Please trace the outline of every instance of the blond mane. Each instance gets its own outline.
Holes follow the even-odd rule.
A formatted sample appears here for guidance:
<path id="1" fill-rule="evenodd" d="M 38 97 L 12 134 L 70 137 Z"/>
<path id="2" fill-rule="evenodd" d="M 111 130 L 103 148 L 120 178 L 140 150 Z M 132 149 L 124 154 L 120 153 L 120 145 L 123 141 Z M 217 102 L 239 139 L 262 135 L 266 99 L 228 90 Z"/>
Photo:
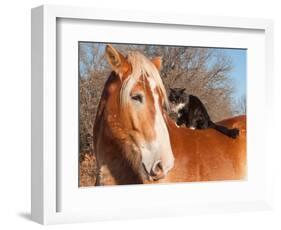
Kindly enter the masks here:
<path id="1" fill-rule="evenodd" d="M 166 91 L 161 78 L 159 72 L 153 63 L 146 57 L 140 53 L 136 51 L 135 51 L 128 53 L 128 62 L 131 64 L 132 68 L 132 72 L 124 81 L 121 89 L 120 96 L 120 102 L 121 106 L 125 106 L 128 105 L 130 98 L 130 93 L 133 87 L 138 81 L 142 81 L 144 83 L 145 78 L 150 77 L 155 81 L 156 85 L 158 88 L 161 95 L 164 99 L 164 104 L 167 109 L 169 108 L 169 104 Z"/>

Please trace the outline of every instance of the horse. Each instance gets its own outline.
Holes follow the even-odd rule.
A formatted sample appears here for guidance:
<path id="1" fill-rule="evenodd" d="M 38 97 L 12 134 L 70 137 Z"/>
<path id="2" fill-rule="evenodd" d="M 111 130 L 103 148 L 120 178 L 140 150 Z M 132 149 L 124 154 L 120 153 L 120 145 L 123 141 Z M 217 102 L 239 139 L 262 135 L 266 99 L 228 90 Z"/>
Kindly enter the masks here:
<path id="1" fill-rule="evenodd" d="M 112 71 L 106 82 L 100 99 L 94 124 L 94 148 L 97 164 L 97 172 L 96 185 L 119 185 L 138 184 L 184 182 L 228 180 L 240 180 L 246 177 L 246 116 L 238 116 L 221 121 L 220 124 L 230 128 L 236 128 L 240 129 L 240 135 L 235 139 L 231 139 L 212 129 L 194 130 L 184 127 L 178 127 L 172 119 L 168 116 L 169 104 L 166 91 L 160 75 L 162 59 L 158 56 L 151 59 L 136 51 L 130 52 L 126 57 L 111 45 L 107 45 L 105 49 L 105 55 Z"/>

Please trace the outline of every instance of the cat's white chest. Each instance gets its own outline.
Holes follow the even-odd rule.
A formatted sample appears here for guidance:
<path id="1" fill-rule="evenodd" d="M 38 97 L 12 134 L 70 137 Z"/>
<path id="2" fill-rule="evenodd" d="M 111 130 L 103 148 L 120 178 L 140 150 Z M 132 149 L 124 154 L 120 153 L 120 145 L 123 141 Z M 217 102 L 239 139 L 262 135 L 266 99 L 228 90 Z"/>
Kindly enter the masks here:
<path id="1" fill-rule="evenodd" d="M 174 106 L 173 105 L 172 111 L 176 113 L 178 113 L 180 110 L 184 108 L 185 104 L 186 103 L 180 103 L 178 104 Z"/>

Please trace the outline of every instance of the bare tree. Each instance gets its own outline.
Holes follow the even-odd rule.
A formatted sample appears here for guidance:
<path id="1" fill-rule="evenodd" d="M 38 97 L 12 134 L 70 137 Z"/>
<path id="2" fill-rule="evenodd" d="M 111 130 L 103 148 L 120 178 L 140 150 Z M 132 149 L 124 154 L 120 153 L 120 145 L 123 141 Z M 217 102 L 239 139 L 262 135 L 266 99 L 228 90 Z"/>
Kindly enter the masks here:
<path id="1" fill-rule="evenodd" d="M 245 114 L 246 114 L 246 110 L 247 106 L 246 107 L 247 103 L 246 100 L 246 96 L 244 93 L 241 97 L 240 95 L 240 98 L 236 100 L 235 104 L 234 108 L 235 107 L 234 113 L 238 115 Z"/>

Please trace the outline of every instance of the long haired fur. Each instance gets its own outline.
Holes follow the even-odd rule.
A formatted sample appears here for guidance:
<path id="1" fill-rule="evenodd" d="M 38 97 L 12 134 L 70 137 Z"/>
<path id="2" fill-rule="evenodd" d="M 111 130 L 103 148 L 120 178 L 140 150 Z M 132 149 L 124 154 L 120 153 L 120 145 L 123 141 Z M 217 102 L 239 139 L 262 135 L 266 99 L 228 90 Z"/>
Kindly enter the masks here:
<path id="1" fill-rule="evenodd" d="M 121 106 L 127 106 L 130 99 L 130 93 L 134 85 L 139 81 L 143 81 L 146 79 L 145 78 L 149 77 L 153 78 L 156 83 L 156 84 L 161 95 L 164 99 L 164 106 L 169 109 L 169 104 L 167 94 L 161 78 L 159 73 L 157 69 L 153 63 L 146 57 L 140 53 L 135 51 L 134 52 L 130 52 L 128 55 L 128 61 L 131 65 L 133 67 L 132 69 L 132 73 L 123 82 L 120 94 L 120 102 Z"/>

